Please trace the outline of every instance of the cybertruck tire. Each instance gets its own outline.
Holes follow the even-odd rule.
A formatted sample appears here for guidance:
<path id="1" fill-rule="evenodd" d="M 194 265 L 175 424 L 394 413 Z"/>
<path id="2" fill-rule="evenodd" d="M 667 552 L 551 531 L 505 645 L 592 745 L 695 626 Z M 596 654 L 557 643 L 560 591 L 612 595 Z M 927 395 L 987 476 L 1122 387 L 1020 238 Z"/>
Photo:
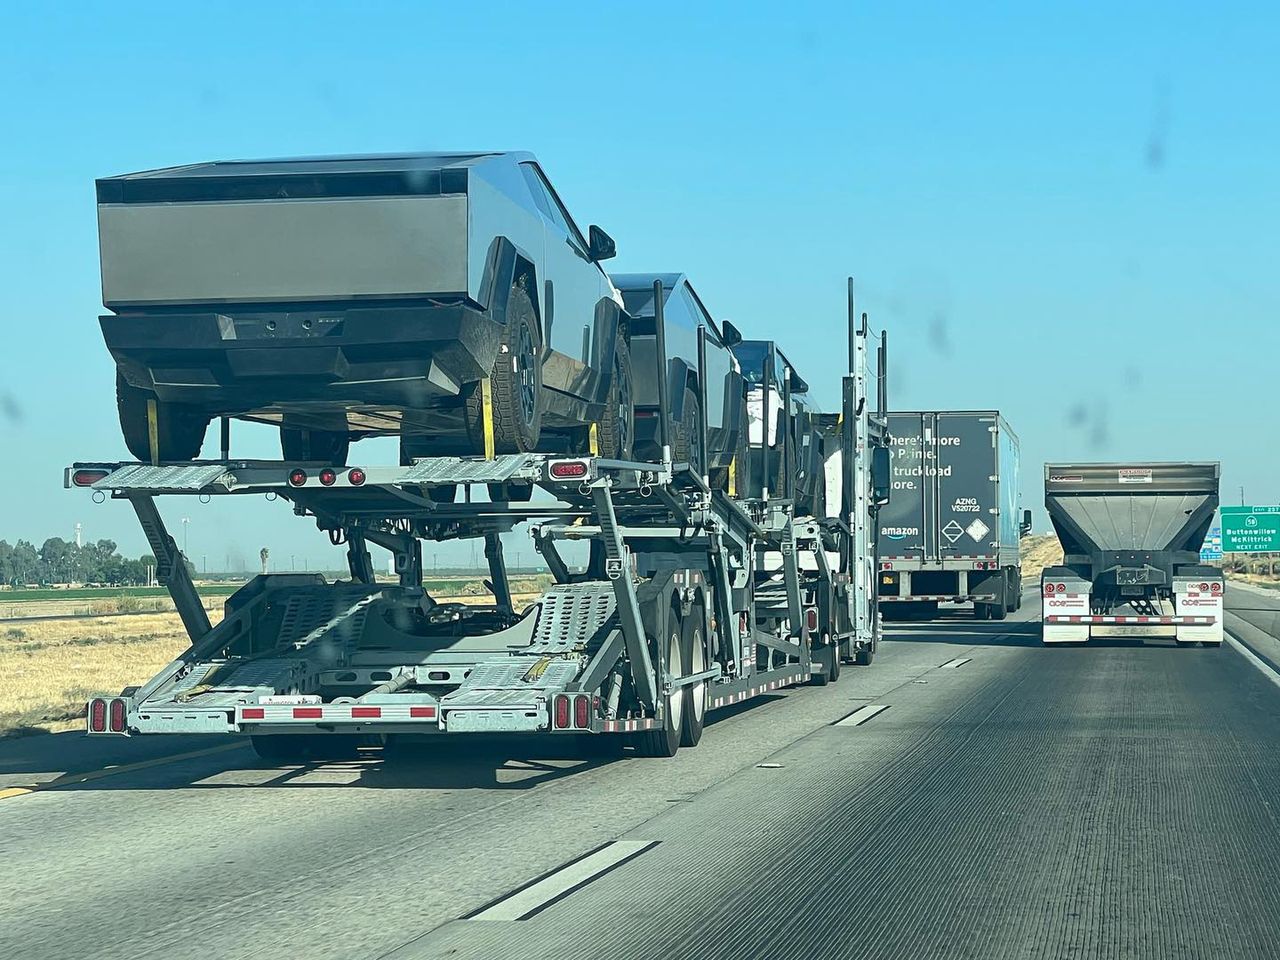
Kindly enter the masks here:
<path id="1" fill-rule="evenodd" d="M 133 386 L 121 374 L 117 373 L 117 402 L 120 425 L 127 449 L 138 461 L 151 462 L 152 456 L 148 415 L 148 401 L 155 401 L 157 456 L 160 461 L 191 461 L 199 455 L 207 428 L 211 418 L 194 408 L 157 400 L 151 391 Z"/>
<path id="2" fill-rule="evenodd" d="M 301 429 L 281 426 L 280 432 L 282 456 L 287 461 L 318 462 L 333 466 L 346 466 L 350 445 L 350 435 L 345 432 Z"/>
<path id="3" fill-rule="evenodd" d="M 628 343 L 619 336 L 615 346 L 610 386 L 604 413 L 598 424 L 598 446 L 601 455 L 608 458 L 632 459 L 634 446 L 634 417 L 635 411 L 631 360 Z"/>
<path id="4" fill-rule="evenodd" d="M 683 399 L 683 413 L 680 422 L 674 425 L 673 458 L 675 462 L 683 462 L 688 464 L 693 473 L 701 475 L 703 470 L 698 434 L 700 427 L 700 409 L 698 395 L 692 388 L 686 386 Z"/>
<path id="5" fill-rule="evenodd" d="M 519 282 L 512 285 L 507 305 L 505 328 L 490 378 L 495 453 L 522 453 L 535 451 L 541 436 L 542 404 L 542 367 L 535 313 L 531 298 L 523 285 Z M 483 453 L 483 424 L 482 391 L 476 388 L 467 397 L 467 416 L 474 445 Z"/>

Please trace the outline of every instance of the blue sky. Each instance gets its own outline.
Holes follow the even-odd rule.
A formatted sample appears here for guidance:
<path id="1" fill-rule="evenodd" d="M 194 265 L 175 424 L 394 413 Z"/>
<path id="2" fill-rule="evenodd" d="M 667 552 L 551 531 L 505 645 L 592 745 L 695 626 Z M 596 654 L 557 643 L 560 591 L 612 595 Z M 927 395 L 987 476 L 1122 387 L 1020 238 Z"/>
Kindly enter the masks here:
<path id="1" fill-rule="evenodd" d="M 114 412 L 112 364 L 102 344 L 93 183 L 95 176 L 208 159 L 418 149 L 528 148 L 538 155 L 578 220 L 603 224 L 618 240 L 617 270 L 687 270 L 711 310 L 755 336 L 776 335 L 824 402 L 835 404 L 843 359 L 844 276 L 857 277 L 861 306 L 891 335 L 894 408 L 1001 408 L 1023 438 L 1025 503 L 1041 506 L 1040 466 L 1046 459 L 1222 459 L 1224 501 L 1280 502 L 1280 461 L 1268 415 L 1280 353 L 1277 225 L 1280 221 L 1280 137 L 1273 100 L 1280 81 L 1273 45 L 1280 16 L 1270 5 L 1112 4 L 508 4 L 470 3 L 73 4 L 58 10 L 9 2 L 0 7 L 4 146 L 0 150 L 0 324 L 0 538 L 70 536 L 76 523 L 137 553 L 145 548 L 127 508 L 61 490 L 60 468 L 70 460 L 124 456 Z M 333 563 L 331 548 L 278 504 L 256 502 L 169 509 L 190 518 L 190 554 L 215 569 L 270 544 L 273 556 Z M 276 448 L 268 433 L 245 431 L 239 453 L 268 455 Z M 389 460 L 390 445 L 357 446 L 355 458 Z"/>

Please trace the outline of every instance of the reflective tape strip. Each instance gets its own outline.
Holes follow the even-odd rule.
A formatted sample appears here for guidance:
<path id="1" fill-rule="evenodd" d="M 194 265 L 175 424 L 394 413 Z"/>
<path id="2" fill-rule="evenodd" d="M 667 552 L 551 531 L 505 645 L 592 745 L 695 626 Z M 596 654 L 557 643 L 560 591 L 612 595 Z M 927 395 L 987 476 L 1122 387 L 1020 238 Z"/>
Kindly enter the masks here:
<path id="1" fill-rule="evenodd" d="M 372 721 L 395 723 L 411 721 L 437 721 L 438 706 L 430 704 L 338 704 L 316 705 L 263 704 L 259 705 L 241 705 L 236 708 L 236 723 L 259 723 L 277 724 L 286 723 L 364 723 Z"/>
<path id="2" fill-rule="evenodd" d="M 1209 616 L 1097 616 L 1069 615 L 1050 615 L 1043 618 L 1044 622 L 1049 624 L 1066 623 L 1111 624 L 1121 625 L 1135 624 L 1189 626 L 1206 626 L 1216 624 L 1217 618 Z"/>

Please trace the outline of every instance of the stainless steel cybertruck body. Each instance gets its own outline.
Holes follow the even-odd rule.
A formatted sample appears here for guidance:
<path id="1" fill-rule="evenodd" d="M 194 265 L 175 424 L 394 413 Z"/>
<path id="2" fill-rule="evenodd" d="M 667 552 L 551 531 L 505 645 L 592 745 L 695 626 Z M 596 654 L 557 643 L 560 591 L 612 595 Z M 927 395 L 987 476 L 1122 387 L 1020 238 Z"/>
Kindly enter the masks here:
<path id="1" fill-rule="evenodd" d="M 398 433 L 405 457 L 484 451 L 482 412 L 488 402 L 493 426 L 489 444 L 500 452 L 579 450 L 594 423 L 601 454 L 619 456 L 630 451 L 632 429 L 630 367 L 620 297 L 599 264 L 614 255 L 614 242 L 596 226 L 580 232 L 531 154 L 509 152 L 344 157 L 204 163 L 100 179 L 97 189 L 106 344 L 117 362 L 120 418 L 128 448 L 143 461 L 196 458 L 210 419 L 227 416 L 279 424 L 286 458 L 343 463 L 351 438 Z"/>

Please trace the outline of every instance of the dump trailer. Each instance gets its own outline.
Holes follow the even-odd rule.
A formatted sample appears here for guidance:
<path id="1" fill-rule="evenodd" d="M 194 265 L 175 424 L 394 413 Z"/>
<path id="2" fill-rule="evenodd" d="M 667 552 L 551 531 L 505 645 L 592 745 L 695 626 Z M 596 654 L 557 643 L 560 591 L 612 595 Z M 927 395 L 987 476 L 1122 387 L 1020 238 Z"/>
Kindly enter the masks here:
<path id="1" fill-rule="evenodd" d="M 1019 440 L 999 411 L 934 411 L 930 412 L 891 412 L 887 417 L 891 436 L 892 486 L 890 503 L 879 514 L 881 551 L 877 589 L 887 615 L 921 618 L 936 617 L 940 603 L 972 603 L 976 618 L 1001 620 L 1021 606 L 1020 536 L 1029 530 L 1029 513 L 1020 511 Z"/>
<path id="2" fill-rule="evenodd" d="M 359 466 L 232 459 L 182 464 L 78 463 L 67 470 L 66 485 L 131 504 L 157 558 L 158 577 L 168 588 L 192 641 L 190 648 L 142 686 L 90 700 L 86 721 L 90 734 L 229 734 L 247 736 L 265 759 L 288 760 L 344 755 L 363 743 L 399 736 L 454 737 L 480 733 L 535 737 L 574 737 L 583 750 L 631 744 L 641 755 L 666 756 L 698 742 L 707 712 L 794 684 L 836 681 L 843 663 L 870 663 L 879 637 L 875 594 L 868 576 L 875 513 L 888 485 L 881 459 L 887 431 L 866 400 L 868 332 L 850 319 L 851 374 L 844 378 L 842 412 L 824 420 L 843 456 L 838 517 L 801 515 L 784 496 L 729 496 L 684 462 L 672 461 L 668 390 L 660 377 L 661 457 L 653 462 L 539 453 L 424 458 L 403 466 Z M 229 598 L 224 619 L 212 627 L 181 555 L 156 506 L 160 498 L 265 496 L 284 502 L 347 551 L 350 578 L 330 583 L 318 574 L 269 574 L 256 577 Z M 423 587 L 423 549 L 442 540 L 482 539 L 489 571 L 490 602 L 468 606 L 435 599 Z M 525 523 L 555 583 L 527 607 L 516 607 L 507 577 L 501 536 Z M 482 499 L 482 489 L 530 483 L 551 496 L 526 502 Z M 378 580 L 369 547 L 385 548 L 395 557 L 396 582 Z M 586 543 L 586 569 L 569 566 L 565 544 Z M 656 369 L 667 368 L 659 313 Z M 456 499 L 431 495 L 441 487 L 461 488 Z"/>
<path id="3" fill-rule="evenodd" d="M 1045 469 L 1045 504 L 1064 552 L 1063 564 L 1042 571 L 1042 636 L 1044 643 L 1084 643 L 1095 637 L 1172 638 L 1180 645 L 1222 644 L 1224 579 L 1219 568 L 1201 564 L 1198 554 L 1219 502 L 1219 463 L 1178 463 L 1046 464 Z"/>

